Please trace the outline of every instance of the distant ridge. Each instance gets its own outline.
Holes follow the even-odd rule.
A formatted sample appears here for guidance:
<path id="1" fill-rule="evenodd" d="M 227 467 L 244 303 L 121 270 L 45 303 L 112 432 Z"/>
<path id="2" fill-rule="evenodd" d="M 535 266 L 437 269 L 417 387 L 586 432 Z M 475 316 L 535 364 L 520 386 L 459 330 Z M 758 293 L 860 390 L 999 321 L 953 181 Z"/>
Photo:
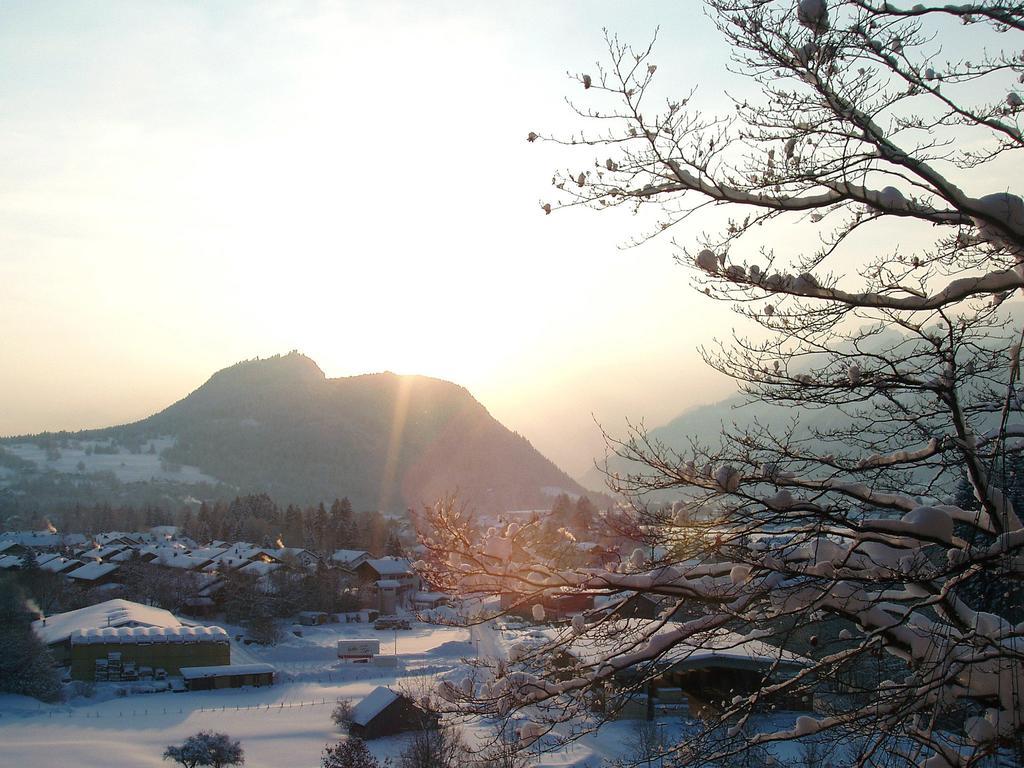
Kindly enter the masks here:
<path id="1" fill-rule="evenodd" d="M 160 457 L 171 465 L 186 465 L 242 492 L 266 492 L 281 502 L 313 503 L 347 495 L 357 508 L 396 511 L 419 507 L 451 491 L 479 510 L 548 507 L 555 493 L 584 494 L 583 488 L 537 451 L 526 439 L 502 426 L 465 388 L 446 381 L 420 376 L 400 376 L 389 372 L 331 379 L 308 356 L 296 352 L 242 362 L 219 371 L 188 396 L 153 416 L 131 424 L 76 433 L 70 438 L 80 441 L 114 441 L 119 445 L 140 446 L 164 437 Z M 42 436 L 4 440 L 0 446 L 20 440 L 39 440 Z"/>

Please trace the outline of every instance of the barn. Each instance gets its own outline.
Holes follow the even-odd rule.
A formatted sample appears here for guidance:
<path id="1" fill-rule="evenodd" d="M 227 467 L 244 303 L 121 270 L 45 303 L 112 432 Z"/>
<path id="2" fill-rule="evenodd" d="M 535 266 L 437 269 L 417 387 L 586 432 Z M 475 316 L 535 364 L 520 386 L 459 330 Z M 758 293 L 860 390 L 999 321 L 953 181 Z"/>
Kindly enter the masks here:
<path id="1" fill-rule="evenodd" d="M 349 730 L 350 734 L 366 740 L 394 735 L 406 731 L 437 728 L 438 716 L 419 707 L 410 697 L 381 686 L 372 691 L 353 708 Z"/>
<path id="2" fill-rule="evenodd" d="M 178 675 L 183 668 L 201 665 L 225 665 L 230 663 L 229 637 L 223 628 L 214 626 L 138 627 L 123 626 L 74 630 L 70 638 L 70 669 L 72 679 L 85 681 L 134 680 L 153 675 L 159 669 L 170 675 Z"/>
<path id="3" fill-rule="evenodd" d="M 66 662 L 70 656 L 70 638 L 78 630 L 94 629 L 110 627 L 178 627 L 183 623 L 173 614 L 166 610 L 122 599 L 114 599 L 79 609 L 40 618 L 32 624 L 35 633 L 50 649 L 57 661 Z"/>

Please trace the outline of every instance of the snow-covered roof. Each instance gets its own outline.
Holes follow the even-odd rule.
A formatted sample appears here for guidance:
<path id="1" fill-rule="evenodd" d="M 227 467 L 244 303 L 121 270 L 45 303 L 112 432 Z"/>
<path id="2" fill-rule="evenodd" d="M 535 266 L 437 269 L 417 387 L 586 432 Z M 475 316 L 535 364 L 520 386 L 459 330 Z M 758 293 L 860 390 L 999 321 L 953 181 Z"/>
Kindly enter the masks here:
<path id="1" fill-rule="evenodd" d="M 125 543 L 141 544 L 144 539 L 143 535 L 136 533 L 131 533 L 120 531 L 111 531 L 96 534 L 95 540 L 101 547 L 112 542 L 122 541 Z"/>
<path id="2" fill-rule="evenodd" d="M 59 573 L 72 568 L 76 568 L 81 565 L 81 561 L 67 558 L 60 556 L 56 556 L 47 560 L 44 562 L 40 562 L 39 567 L 43 570 L 54 573 Z"/>
<path id="3" fill-rule="evenodd" d="M 386 687 L 378 686 L 365 697 L 351 710 L 351 722 L 364 727 L 387 707 L 399 698 L 399 694 Z"/>
<path id="4" fill-rule="evenodd" d="M 270 573 L 282 567 L 282 563 L 274 562 L 252 561 L 241 567 L 238 572 L 249 574 L 253 574 L 262 576 Z"/>
<path id="5" fill-rule="evenodd" d="M 242 563 L 251 560 L 259 554 L 259 550 L 255 547 L 249 544 L 235 544 L 212 558 L 215 563 L 225 564 L 231 567 L 236 567 Z"/>
<path id="6" fill-rule="evenodd" d="M 25 546 L 14 540 L 0 540 L 0 553 L 2 553 L 9 549 Z"/>
<path id="7" fill-rule="evenodd" d="M 392 579 L 384 579 L 376 581 L 376 587 L 384 589 L 397 589 L 401 587 L 401 585 L 399 581 Z"/>
<path id="8" fill-rule="evenodd" d="M 80 545 L 86 543 L 86 537 L 82 534 L 70 533 L 64 534 L 48 531 L 9 531 L 0 533 L 0 541 L 12 541 L 27 546 L 38 548 Z"/>
<path id="9" fill-rule="evenodd" d="M 190 553 L 193 557 L 199 557 L 210 560 L 222 554 L 226 551 L 226 548 L 211 546 L 193 549 Z"/>
<path id="10" fill-rule="evenodd" d="M 449 595 L 441 592 L 417 592 L 413 597 L 413 602 L 435 602 L 449 599 Z"/>
<path id="11" fill-rule="evenodd" d="M 187 554 L 182 550 L 167 548 L 162 548 L 155 552 L 155 557 L 149 562 L 162 566 L 187 570 L 198 568 L 206 564 L 211 559 L 208 557 L 198 556 Z"/>
<path id="12" fill-rule="evenodd" d="M 33 622 L 33 628 L 37 636 L 47 645 L 67 639 L 75 630 L 95 628 L 128 626 L 177 627 L 182 625 L 178 618 L 166 610 L 121 599 L 115 599 L 72 611 L 58 614 Z"/>
<path id="13" fill-rule="evenodd" d="M 14 555 L 6 555 L 4 556 L 0 556 L 0 570 L 4 570 L 18 568 L 22 566 L 23 562 L 21 557 Z"/>
<path id="14" fill-rule="evenodd" d="M 181 677 L 187 680 L 228 675 L 240 675 L 253 674 L 276 673 L 276 668 L 270 664 L 264 663 L 252 663 L 248 664 L 203 666 L 201 667 L 184 667 L 180 669 Z"/>
<path id="15" fill-rule="evenodd" d="M 331 560 L 336 563 L 344 565 L 353 566 L 362 560 L 369 559 L 369 552 L 362 550 L 358 550 L 338 549 L 331 556 Z"/>
<path id="16" fill-rule="evenodd" d="M 318 559 L 316 555 L 305 548 L 297 547 L 284 547 L 280 548 L 262 548 L 257 551 L 260 553 L 265 554 L 280 560 L 289 557 L 302 558 L 303 554 L 309 558 Z"/>
<path id="17" fill-rule="evenodd" d="M 410 560 L 402 558 L 397 558 L 385 557 L 387 558 L 369 559 L 364 562 L 368 565 L 381 576 L 392 576 L 410 574 L 412 570 Z"/>
<path id="18" fill-rule="evenodd" d="M 144 626 L 112 626 L 75 630 L 70 636 L 70 642 L 74 645 L 108 643 L 130 644 L 145 643 L 181 643 L 203 641 L 220 641 L 227 642 L 229 638 L 227 633 L 223 628 L 216 626 L 184 626 L 166 627 Z"/>
<path id="19" fill-rule="evenodd" d="M 92 581 L 107 575 L 118 569 L 118 564 L 114 563 L 106 563 L 97 561 L 88 563 L 78 568 L 68 572 L 68 577 L 81 580 Z"/>
<path id="20" fill-rule="evenodd" d="M 786 667 L 804 666 L 810 663 L 807 659 L 769 644 L 762 640 L 749 638 L 733 632 L 722 630 L 702 634 L 681 640 L 667 649 L 657 662 L 659 666 L 688 667 L 708 666 L 716 663 L 726 666 L 765 666 L 776 663 Z M 633 618 L 604 624 L 600 635 L 585 634 L 573 640 L 567 651 L 585 664 L 598 664 L 618 655 L 639 650 L 650 641 L 656 643 L 667 634 L 678 631 L 679 623 Z"/>
<path id="21" fill-rule="evenodd" d="M 95 553 L 99 558 L 106 560 L 119 553 L 125 551 L 130 551 L 126 545 L 118 543 L 113 544 L 108 544 L 100 547 Z"/>

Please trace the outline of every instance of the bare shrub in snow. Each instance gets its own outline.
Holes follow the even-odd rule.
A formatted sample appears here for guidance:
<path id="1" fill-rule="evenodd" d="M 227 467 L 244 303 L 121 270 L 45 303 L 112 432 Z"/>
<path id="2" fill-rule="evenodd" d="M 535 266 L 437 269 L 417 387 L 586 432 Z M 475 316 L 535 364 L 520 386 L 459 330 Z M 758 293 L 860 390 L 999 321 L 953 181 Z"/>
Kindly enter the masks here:
<path id="1" fill-rule="evenodd" d="M 576 184 L 580 167 L 556 174 L 550 207 L 633 208 L 649 225 L 636 242 L 679 234 L 678 259 L 700 292 L 731 305 L 750 332 L 704 348 L 706 362 L 735 381 L 751 402 L 786 407 L 793 423 L 728 426 L 721 436 L 695 436 L 688 452 L 672 450 L 637 427 L 610 441 L 609 485 L 632 505 L 605 520 L 609 528 L 638 539 L 640 556 L 610 567 L 557 568 L 531 551 L 529 526 L 483 541 L 449 502 L 431 512 L 429 579 L 459 595 L 502 593 L 517 605 L 536 605 L 561 591 L 614 597 L 640 593 L 664 605 L 661 622 L 592 621 L 579 633 L 566 626 L 522 649 L 469 692 L 450 691 L 453 706 L 472 713 L 531 717 L 530 743 L 570 721 L 592 728 L 671 663 L 708 653 L 756 655 L 767 674 L 749 690 L 719 691 L 703 710 L 709 727 L 672 747 L 672 760 L 724 762 L 777 740 L 857 741 L 859 765 L 884 756 L 934 768 L 1022 760 L 1024 626 L 1011 599 L 976 601 L 975 580 L 1019 582 L 1024 575 L 1024 528 L 1007 492 L 1007 457 L 1021 450 L 1019 375 L 1021 334 L 1008 299 L 1024 286 L 1024 206 L 1010 171 L 1024 142 L 1017 108 L 1004 97 L 1024 75 L 1024 4 L 995 1 L 960 6 L 847 0 L 708 0 L 707 6 L 749 87 L 725 114 L 702 113 L 685 89 L 656 82 L 653 46 L 636 50 L 609 36 L 609 60 L 573 98 L 584 129 L 568 139 L 535 135 L 583 151 L 587 184 Z M 755 714 L 780 706 L 810 711 L 790 726 L 750 731 Z M 649 500 L 668 490 L 686 499 L 686 522 Z M 945 36 L 959 34 L 962 55 L 933 60 Z M 971 510 L 951 498 L 964 477 L 979 503 Z M 700 214 L 701 236 L 688 226 Z"/>
<path id="2" fill-rule="evenodd" d="M 162 755 L 165 760 L 172 760 L 187 768 L 198 768 L 204 766 L 219 768 L 244 764 L 244 753 L 238 740 L 232 740 L 227 734 L 202 731 L 189 737 L 179 746 L 168 746 Z"/>
<path id="3" fill-rule="evenodd" d="M 380 764 L 370 751 L 365 741 L 357 737 L 351 736 L 333 746 L 326 746 L 321 757 L 321 768 L 379 768 Z"/>
<path id="4" fill-rule="evenodd" d="M 331 715 L 332 720 L 339 729 L 347 729 L 350 725 L 352 721 L 353 702 L 348 699 L 338 699 Z"/>

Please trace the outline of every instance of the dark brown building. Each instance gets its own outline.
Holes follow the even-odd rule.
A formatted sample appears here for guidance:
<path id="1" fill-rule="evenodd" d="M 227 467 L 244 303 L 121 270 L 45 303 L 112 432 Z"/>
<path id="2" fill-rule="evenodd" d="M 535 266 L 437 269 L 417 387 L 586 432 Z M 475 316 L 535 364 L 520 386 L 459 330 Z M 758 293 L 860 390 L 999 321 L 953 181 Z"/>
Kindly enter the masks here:
<path id="1" fill-rule="evenodd" d="M 352 720 L 349 730 L 350 734 L 366 740 L 394 735 L 402 732 L 437 728 L 438 716 L 421 708 L 408 697 L 385 687 L 377 687 L 354 707 L 352 713 Z"/>

